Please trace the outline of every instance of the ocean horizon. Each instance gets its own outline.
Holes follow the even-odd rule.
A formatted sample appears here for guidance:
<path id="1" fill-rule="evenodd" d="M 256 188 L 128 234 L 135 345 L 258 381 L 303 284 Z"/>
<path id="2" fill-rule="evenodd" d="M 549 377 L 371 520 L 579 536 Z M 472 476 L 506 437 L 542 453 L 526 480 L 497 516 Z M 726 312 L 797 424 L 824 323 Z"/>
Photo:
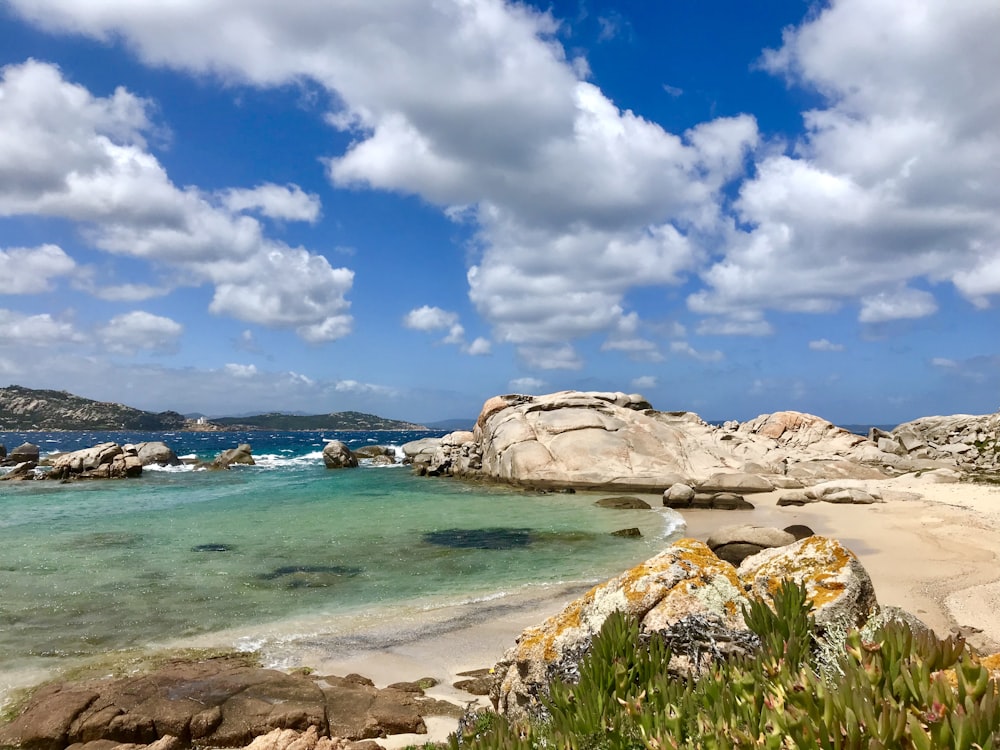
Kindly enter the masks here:
<path id="1" fill-rule="evenodd" d="M 251 444 L 257 465 L 212 472 L 185 467 L 146 467 L 142 477 L 127 480 L 35 481 L 0 483 L 0 691 L 85 660 L 115 652 L 155 650 L 164 646 L 202 645 L 258 651 L 269 666 L 293 666 L 299 652 L 326 640 L 344 643 L 375 626 L 393 621 L 398 628 L 432 627 L 443 617 L 482 616 L 489 608 L 598 582 L 656 554 L 683 530 L 683 518 L 670 509 L 618 510 L 594 506 L 594 500 L 611 493 L 547 493 L 447 479 L 417 477 L 403 464 L 328 471 L 320 454 L 326 439 L 342 439 L 351 449 L 380 444 L 401 455 L 400 446 L 416 438 L 445 434 L 440 430 L 389 432 L 178 432 L 174 433 L 66 432 L 0 433 L 0 442 L 10 449 L 27 440 L 39 445 L 43 456 L 106 442 L 165 441 L 177 454 L 206 460 L 242 442 Z M 639 539 L 611 535 L 621 528 L 639 528 Z"/>

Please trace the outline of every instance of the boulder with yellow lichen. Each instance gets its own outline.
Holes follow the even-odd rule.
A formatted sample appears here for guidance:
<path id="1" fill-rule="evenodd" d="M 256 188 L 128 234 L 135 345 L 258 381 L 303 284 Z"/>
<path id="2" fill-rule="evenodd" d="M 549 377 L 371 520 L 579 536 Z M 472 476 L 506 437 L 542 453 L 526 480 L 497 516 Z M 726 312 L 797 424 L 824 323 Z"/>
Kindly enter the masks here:
<path id="1" fill-rule="evenodd" d="M 490 696 L 497 711 L 517 721 L 538 713 L 550 679 L 572 680 L 579 662 L 610 613 L 618 610 L 638 618 L 642 631 L 663 634 L 671 648 L 670 671 L 682 674 L 697 674 L 707 662 L 739 651 L 750 652 L 756 648 L 756 636 L 747 629 L 743 614 L 748 596 L 770 599 L 781 580 L 791 578 L 803 585 L 815 609 L 818 624 L 847 621 L 861 624 L 878 607 L 870 578 L 854 554 L 835 541 L 815 536 L 747 558 L 739 569 L 717 557 L 706 544 L 692 539 L 681 540 L 651 559 L 596 587 L 538 626 L 527 628 L 494 668 L 495 679 Z"/>

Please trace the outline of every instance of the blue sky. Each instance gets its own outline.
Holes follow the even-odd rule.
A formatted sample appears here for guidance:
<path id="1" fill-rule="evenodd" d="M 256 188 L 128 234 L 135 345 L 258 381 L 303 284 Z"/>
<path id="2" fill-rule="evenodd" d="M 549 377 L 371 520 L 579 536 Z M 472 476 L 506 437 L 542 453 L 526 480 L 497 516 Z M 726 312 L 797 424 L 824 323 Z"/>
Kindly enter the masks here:
<path id="1" fill-rule="evenodd" d="M 895 423 L 935 413 L 987 413 L 1000 409 L 1000 86 L 1000 5 L 984 0 L 835 0 L 831 3 L 714 1 L 505 3 L 498 0 L 314 0 L 136 3 L 132 0 L 0 0 L 0 383 L 60 389 L 144 408 L 220 415 L 275 410 L 317 413 L 354 409 L 417 422 L 472 415 L 496 393 L 578 389 L 641 392 L 660 410 L 694 410 L 707 419 L 744 419 L 785 408 L 813 413 L 839 423 Z"/>

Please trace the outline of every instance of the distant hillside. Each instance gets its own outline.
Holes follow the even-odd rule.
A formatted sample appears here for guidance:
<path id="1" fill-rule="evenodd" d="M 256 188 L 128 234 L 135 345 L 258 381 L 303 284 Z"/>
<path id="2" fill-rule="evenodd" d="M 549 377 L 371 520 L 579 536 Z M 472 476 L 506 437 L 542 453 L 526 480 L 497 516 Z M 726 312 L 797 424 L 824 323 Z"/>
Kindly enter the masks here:
<path id="1" fill-rule="evenodd" d="M 327 414 L 305 416 L 281 413 L 269 413 L 251 416 L 212 418 L 211 423 L 228 428 L 265 429 L 284 431 L 307 430 L 331 430 L 354 431 L 385 430 L 413 430 L 426 429 L 423 425 L 388 419 L 373 415 L 354 411 L 347 411 Z"/>
<path id="2" fill-rule="evenodd" d="M 184 415 L 171 411 L 156 413 L 146 412 L 116 403 L 100 402 L 76 396 L 65 391 L 37 390 L 12 385 L 0 390 L 0 430 L 8 431 L 41 430 L 127 430 L 163 431 L 184 429 L 186 421 Z"/>
<path id="3" fill-rule="evenodd" d="M 458 431 L 460 430 L 471 431 L 478 420 L 474 417 L 472 418 L 456 418 L 443 420 L 427 424 L 428 429 Z"/>

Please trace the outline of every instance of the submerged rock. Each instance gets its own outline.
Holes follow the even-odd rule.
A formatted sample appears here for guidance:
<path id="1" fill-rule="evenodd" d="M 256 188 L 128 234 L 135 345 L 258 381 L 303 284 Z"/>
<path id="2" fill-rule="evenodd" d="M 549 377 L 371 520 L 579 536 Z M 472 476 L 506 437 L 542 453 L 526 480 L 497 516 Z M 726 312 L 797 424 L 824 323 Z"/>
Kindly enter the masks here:
<path id="1" fill-rule="evenodd" d="M 509 549 L 525 547 L 531 544 L 533 540 L 531 530 L 527 528 L 506 528 L 460 529 L 456 528 L 425 533 L 422 538 L 425 542 L 439 546 L 462 549 L 469 548 L 493 550 Z"/>
<path id="2" fill-rule="evenodd" d="M 614 497 L 602 498 L 594 503 L 601 507 L 617 509 L 651 509 L 650 504 L 639 498 L 627 496 Z"/>

